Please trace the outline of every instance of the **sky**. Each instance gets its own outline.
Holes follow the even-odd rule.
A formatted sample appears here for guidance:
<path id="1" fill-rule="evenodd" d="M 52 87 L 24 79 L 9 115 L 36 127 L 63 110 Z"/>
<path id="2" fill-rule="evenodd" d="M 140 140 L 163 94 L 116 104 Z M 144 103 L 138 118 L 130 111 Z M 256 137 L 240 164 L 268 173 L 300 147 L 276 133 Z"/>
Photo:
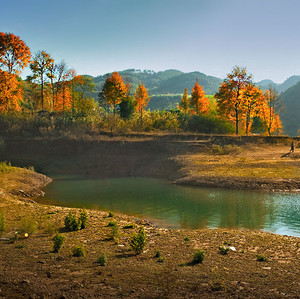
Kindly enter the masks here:
<path id="1" fill-rule="evenodd" d="M 268 78 L 279 84 L 292 75 L 300 75 L 300 15 L 300 0 L 58 0 L 0 0 L 0 32 L 10 32 L 20 37 L 30 48 L 33 55 L 40 50 L 44 50 L 52 56 L 57 63 L 63 60 L 79 74 L 88 74 L 94 76 L 127 69 L 135 69 L 161 71 L 169 69 L 176 69 L 186 72 L 199 71 L 208 75 L 225 78 L 235 65 L 246 67 L 248 72 L 252 74 L 255 82 Z M 30 74 L 29 70 L 24 70 L 23 76 Z"/>

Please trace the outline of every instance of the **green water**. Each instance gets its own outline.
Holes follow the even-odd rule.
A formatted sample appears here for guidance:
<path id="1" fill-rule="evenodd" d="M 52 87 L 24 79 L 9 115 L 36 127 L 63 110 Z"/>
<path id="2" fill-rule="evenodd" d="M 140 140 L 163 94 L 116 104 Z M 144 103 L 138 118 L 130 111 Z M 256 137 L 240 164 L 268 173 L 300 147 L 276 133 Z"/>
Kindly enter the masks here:
<path id="1" fill-rule="evenodd" d="M 41 202 L 71 207 L 95 208 L 125 213 L 148 219 L 160 226 L 171 228 L 232 227 L 238 227 L 258 229 L 285 235 L 300 236 L 300 194 L 250 192 L 177 186 L 163 181 L 154 179 L 136 178 L 92 179 L 85 179 L 72 177 L 68 178 L 57 178 L 45 188 L 46 196 L 40 200 Z"/>

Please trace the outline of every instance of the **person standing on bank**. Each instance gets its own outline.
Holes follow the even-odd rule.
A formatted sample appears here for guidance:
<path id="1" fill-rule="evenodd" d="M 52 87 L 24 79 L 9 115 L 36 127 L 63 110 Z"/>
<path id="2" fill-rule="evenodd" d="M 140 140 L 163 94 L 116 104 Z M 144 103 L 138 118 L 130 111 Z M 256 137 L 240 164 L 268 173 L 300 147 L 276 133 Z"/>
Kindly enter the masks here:
<path id="1" fill-rule="evenodd" d="M 291 145 L 291 147 L 290 152 L 294 152 L 294 142 L 292 140 Z"/>

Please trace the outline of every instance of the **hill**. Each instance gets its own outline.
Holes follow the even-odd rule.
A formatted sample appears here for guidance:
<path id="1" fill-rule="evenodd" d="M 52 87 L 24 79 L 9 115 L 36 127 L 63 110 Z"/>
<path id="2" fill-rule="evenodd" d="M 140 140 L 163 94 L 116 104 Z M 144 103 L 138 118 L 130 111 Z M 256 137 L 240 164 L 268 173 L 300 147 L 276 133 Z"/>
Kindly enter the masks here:
<path id="1" fill-rule="evenodd" d="M 280 84 L 276 83 L 271 80 L 268 79 L 260 81 L 256 84 L 265 90 L 271 86 L 272 86 L 276 89 L 278 93 L 280 93 L 284 92 L 288 89 L 296 84 L 300 81 L 300 76 L 298 76 L 294 75 L 285 80 L 284 82 Z"/>
<path id="2" fill-rule="evenodd" d="M 284 105 L 284 109 L 280 114 L 285 133 L 291 136 L 296 136 L 298 135 L 298 131 L 300 128 L 300 123 L 299 119 L 300 111 L 300 82 L 297 83 L 297 84 L 291 87 L 284 92 L 280 94 L 280 99 Z"/>
<path id="3" fill-rule="evenodd" d="M 131 93 L 133 94 L 137 86 L 141 82 L 146 86 L 148 90 L 150 95 L 169 94 L 183 94 L 185 87 L 191 92 L 192 87 L 198 79 L 200 85 L 202 85 L 206 94 L 213 94 L 217 91 L 220 84 L 222 80 L 219 78 L 211 76 L 208 76 L 200 72 L 196 72 L 186 73 L 176 70 L 168 70 L 164 71 L 156 72 L 149 70 L 144 70 L 144 71 L 132 69 L 127 69 L 129 70 L 119 71 L 119 73 L 123 78 L 125 82 L 131 84 Z M 96 92 L 91 95 L 96 99 L 99 92 L 100 92 L 105 81 L 107 74 L 94 77 L 88 76 L 93 79 L 96 85 Z"/>

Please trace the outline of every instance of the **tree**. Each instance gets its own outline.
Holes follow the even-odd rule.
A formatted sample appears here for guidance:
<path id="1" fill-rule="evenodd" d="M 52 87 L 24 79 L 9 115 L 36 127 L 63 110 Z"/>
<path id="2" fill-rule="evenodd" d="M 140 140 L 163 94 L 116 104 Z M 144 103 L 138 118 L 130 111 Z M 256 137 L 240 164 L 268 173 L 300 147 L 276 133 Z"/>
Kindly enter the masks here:
<path id="1" fill-rule="evenodd" d="M 140 112 L 141 128 L 143 125 L 143 112 L 148 103 L 150 99 L 148 92 L 145 86 L 144 85 L 140 83 L 138 86 L 134 95 L 136 102 L 136 110 L 139 114 Z"/>
<path id="2" fill-rule="evenodd" d="M 239 132 L 239 123 L 240 119 L 244 112 L 245 107 L 243 93 L 247 86 L 251 83 L 252 75 L 247 74 L 246 68 L 241 68 L 236 66 L 231 73 L 227 74 L 227 78 L 222 82 L 217 93 L 215 95 L 217 102 L 218 109 L 220 114 L 227 117 L 231 120 L 234 120 L 236 128 L 236 134 L 240 133 Z"/>
<path id="3" fill-rule="evenodd" d="M 23 68 L 27 66 L 30 60 L 31 56 L 30 50 L 28 46 L 17 36 L 11 33 L 0 32 L 0 64 L 1 68 L 6 68 L 8 72 L 12 74 L 12 73 L 19 74 Z"/>
<path id="4" fill-rule="evenodd" d="M 260 116 L 262 110 L 264 98 L 263 96 L 263 92 L 259 88 L 252 84 L 249 84 L 244 90 L 244 95 L 243 93 L 244 101 L 245 120 L 246 126 L 245 134 L 248 135 L 249 131 L 250 130 L 252 121 L 254 117 Z"/>
<path id="5" fill-rule="evenodd" d="M 178 105 L 178 109 L 185 114 L 187 114 L 190 108 L 190 100 L 188 95 L 188 91 L 186 87 L 184 90 L 184 93 L 179 104 Z"/>
<path id="6" fill-rule="evenodd" d="M 122 99 L 126 98 L 128 92 L 127 87 L 122 78 L 123 77 L 118 74 L 118 72 L 113 72 L 111 76 L 108 75 L 102 89 L 103 96 L 105 97 L 105 101 L 113 108 L 113 113 L 115 117 L 115 113 L 116 105 L 118 105 L 122 100 Z"/>
<path id="7" fill-rule="evenodd" d="M 120 115 L 123 119 L 129 119 L 134 115 L 135 111 L 136 103 L 135 99 L 131 96 L 126 97 L 128 98 L 123 99 L 119 105 L 119 109 Z"/>
<path id="8" fill-rule="evenodd" d="M 38 80 L 41 86 L 41 95 L 42 111 L 44 108 L 44 88 L 45 82 L 47 79 L 47 71 L 51 68 L 53 64 L 53 60 L 50 55 L 44 51 L 38 51 L 35 56 L 34 55 L 33 61 L 30 65 L 30 68 L 34 75 L 29 78 Z"/>
<path id="9" fill-rule="evenodd" d="M 199 114 L 206 113 L 208 110 L 209 103 L 209 99 L 205 97 L 205 93 L 202 86 L 200 84 L 199 86 L 198 79 L 192 89 L 190 105 L 193 107 L 194 107 L 194 112 L 199 115 Z"/>
<path id="10" fill-rule="evenodd" d="M 279 96 L 274 88 L 270 86 L 269 89 L 266 90 L 264 94 L 265 104 L 263 107 L 262 112 L 262 117 L 266 124 L 268 133 L 270 137 L 273 132 L 280 131 L 281 127 L 281 122 L 279 116 L 279 112 L 281 108 L 281 103 L 279 99 Z"/>
<path id="11" fill-rule="evenodd" d="M 20 83 L 18 80 L 17 75 L 6 72 L 0 69 L 0 113 L 6 113 L 19 111 L 21 110 L 20 103 L 21 100 L 23 95 L 23 91 L 21 88 Z"/>

